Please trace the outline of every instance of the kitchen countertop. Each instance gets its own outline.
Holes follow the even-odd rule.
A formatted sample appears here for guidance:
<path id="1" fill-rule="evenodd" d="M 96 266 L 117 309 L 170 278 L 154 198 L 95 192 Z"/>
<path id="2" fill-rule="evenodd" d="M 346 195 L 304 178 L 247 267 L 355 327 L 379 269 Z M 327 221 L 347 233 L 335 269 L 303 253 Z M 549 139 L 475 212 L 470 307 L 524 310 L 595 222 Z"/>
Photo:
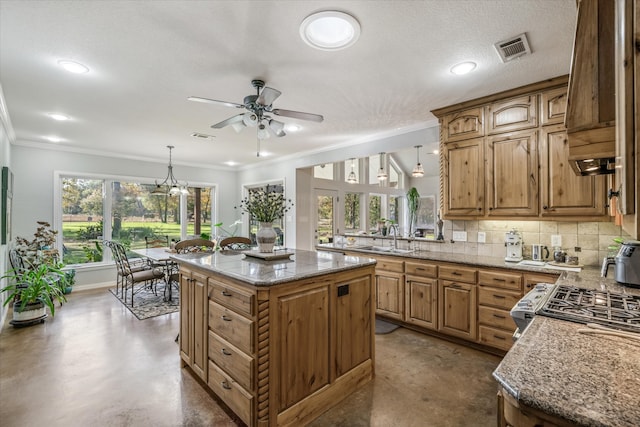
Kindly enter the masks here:
<path id="1" fill-rule="evenodd" d="M 540 316 L 536 316 L 493 373 L 494 378 L 515 398 L 523 405 L 578 424 L 588 426 L 640 427 L 640 341 L 616 336 L 578 333 L 586 325 Z M 407 253 L 375 253 L 379 255 L 457 263 L 470 265 L 549 273 L 561 273 L 556 283 L 583 288 L 605 290 L 613 292 L 640 295 L 640 289 L 619 285 L 611 278 L 600 278 L 600 268 L 586 266 L 581 272 L 559 271 L 537 266 L 525 266 L 507 262 L 499 258 L 470 255 L 422 251 Z M 369 253 L 373 251 L 363 250 L 357 246 L 322 244 L 317 249 L 344 250 Z"/>
<path id="2" fill-rule="evenodd" d="M 214 253 L 171 254 L 171 258 L 179 262 L 243 281 L 254 286 L 267 286 L 280 284 L 302 279 L 353 269 L 375 264 L 375 260 L 367 257 L 346 256 L 341 254 L 326 252 L 316 252 L 290 249 L 291 257 L 282 259 L 268 261 L 247 256 L 241 252 L 231 251 L 218 251 Z"/>

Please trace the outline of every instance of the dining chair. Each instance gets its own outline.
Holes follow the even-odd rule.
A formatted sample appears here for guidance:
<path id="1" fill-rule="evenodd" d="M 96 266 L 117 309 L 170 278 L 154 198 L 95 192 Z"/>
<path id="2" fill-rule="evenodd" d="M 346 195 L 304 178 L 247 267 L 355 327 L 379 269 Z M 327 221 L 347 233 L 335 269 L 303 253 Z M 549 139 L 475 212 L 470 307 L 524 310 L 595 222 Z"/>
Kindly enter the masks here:
<path id="1" fill-rule="evenodd" d="M 216 241 L 206 239 L 198 238 L 197 239 L 183 240 L 175 244 L 174 250 L 175 249 L 177 253 L 204 252 L 211 252 L 215 251 L 216 245 Z"/>
<path id="2" fill-rule="evenodd" d="M 145 238 L 146 248 L 150 248 L 169 247 L 169 238 L 168 234 L 163 236 L 145 236 Z"/>
<path id="3" fill-rule="evenodd" d="M 233 236 L 235 237 L 229 237 L 225 238 L 220 241 L 219 246 L 223 250 L 241 250 L 250 249 L 252 243 L 250 239 L 245 237 Z"/>
<path id="4" fill-rule="evenodd" d="M 131 290 L 131 306 L 134 307 L 134 295 L 144 289 L 149 288 L 155 292 L 155 285 L 157 281 L 165 277 L 164 271 L 160 268 L 155 268 L 143 259 L 140 260 L 136 259 L 131 260 L 127 257 L 125 248 L 121 243 L 113 241 L 104 241 L 111 250 L 117 267 L 120 283 L 120 289 L 123 302 L 127 304 L 127 292 Z M 118 281 L 116 287 L 116 295 L 118 292 Z"/>

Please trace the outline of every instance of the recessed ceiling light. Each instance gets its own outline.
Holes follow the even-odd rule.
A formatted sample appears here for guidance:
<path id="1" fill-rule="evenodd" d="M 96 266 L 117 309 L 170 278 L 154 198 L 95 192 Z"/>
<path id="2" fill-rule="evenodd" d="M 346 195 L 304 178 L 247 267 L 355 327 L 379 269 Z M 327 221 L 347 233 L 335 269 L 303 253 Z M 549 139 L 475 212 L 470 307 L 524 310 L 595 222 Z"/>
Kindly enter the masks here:
<path id="1" fill-rule="evenodd" d="M 56 136 L 46 136 L 48 137 L 44 137 L 49 141 L 55 143 L 61 142 L 62 140 L 62 139 Z"/>
<path id="2" fill-rule="evenodd" d="M 60 60 L 59 59 L 58 64 L 66 70 L 72 73 L 77 74 L 83 74 L 88 72 L 89 68 L 82 64 L 74 61 L 66 60 Z"/>
<path id="3" fill-rule="evenodd" d="M 227 161 L 223 163 L 229 166 L 234 166 L 238 164 L 237 162 L 231 161 Z"/>
<path id="4" fill-rule="evenodd" d="M 458 75 L 462 75 L 466 74 L 470 72 L 476 68 L 477 64 L 473 62 L 463 62 L 453 66 L 450 71 L 454 74 Z"/>
<path id="5" fill-rule="evenodd" d="M 439 150 L 437 149 L 436 149 L 431 152 L 434 154 L 439 154 Z"/>
<path id="6" fill-rule="evenodd" d="M 300 130 L 301 128 L 299 125 L 295 124 L 288 124 L 286 125 L 285 126 L 285 130 L 288 132 L 296 132 Z"/>
<path id="7" fill-rule="evenodd" d="M 337 11 L 321 11 L 313 14 L 304 19 L 300 26 L 300 36 L 307 44 L 317 49 L 324 50 L 336 50 L 343 49 L 352 45 L 358 40 L 360 33 L 360 26 L 357 20 L 351 15 Z"/>
<path id="8" fill-rule="evenodd" d="M 66 121 L 71 119 L 67 116 L 63 114 L 57 113 L 47 113 L 48 116 L 53 119 L 57 121 Z"/>

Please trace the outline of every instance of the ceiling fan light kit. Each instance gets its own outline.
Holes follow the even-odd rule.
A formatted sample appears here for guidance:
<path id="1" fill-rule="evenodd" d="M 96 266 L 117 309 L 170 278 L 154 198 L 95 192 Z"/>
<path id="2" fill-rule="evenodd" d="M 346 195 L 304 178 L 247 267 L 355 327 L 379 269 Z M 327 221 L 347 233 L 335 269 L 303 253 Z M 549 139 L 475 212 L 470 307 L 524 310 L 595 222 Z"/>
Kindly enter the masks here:
<path id="1" fill-rule="evenodd" d="M 300 37 L 311 47 L 321 50 L 338 50 L 346 48 L 354 44 L 358 40 L 360 33 L 360 24 L 354 17 L 346 13 L 338 11 L 320 11 L 312 14 L 305 18 L 300 26 Z"/>
<path id="2" fill-rule="evenodd" d="M 152 195 L 170 195 L 170 196 L 182 194 L 189 195 L 188 187 L 188 183 L 183 184 L 185 185 L 180 184 L 173 174 L 172 159 L 171 153 L 174 146 L 168 144 L 167 148 L 169 148 L 169 159 L 168 172 L 166 177 L 161 183 L 155 182 L 155 187 L 151 194 Z"/>

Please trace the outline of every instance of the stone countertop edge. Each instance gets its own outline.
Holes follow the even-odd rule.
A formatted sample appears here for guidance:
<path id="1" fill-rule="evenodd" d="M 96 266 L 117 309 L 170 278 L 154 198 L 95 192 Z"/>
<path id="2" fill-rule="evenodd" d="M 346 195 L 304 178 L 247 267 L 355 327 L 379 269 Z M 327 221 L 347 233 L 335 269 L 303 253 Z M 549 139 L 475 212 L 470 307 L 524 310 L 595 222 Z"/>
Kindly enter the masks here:
<path id="1" fill-rule="evenodd" d="M 376 264 L 376 260 L 365 256 L 357 257 L 333 253 L 296 250 L 292 250 L 292 258 L 286 258 L 275 260 L 265 260 L 246 256 L 241 252 L 228 251 L 228 252 L 176 254 L 169 256 L 174 260 L 229 277 L 254 286 L 271 286 L 314 277 L 360 268 L 364 266 L 372 266 Z"/>

